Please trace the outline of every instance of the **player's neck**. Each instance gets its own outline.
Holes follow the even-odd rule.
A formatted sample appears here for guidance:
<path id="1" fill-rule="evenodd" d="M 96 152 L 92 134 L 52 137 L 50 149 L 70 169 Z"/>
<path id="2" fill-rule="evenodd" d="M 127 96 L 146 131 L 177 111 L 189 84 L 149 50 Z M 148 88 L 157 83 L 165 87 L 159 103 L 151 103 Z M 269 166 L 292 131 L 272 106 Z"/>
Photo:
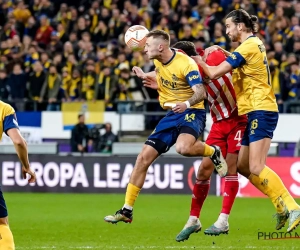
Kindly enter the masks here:
<path id="1" fill-rule="evenodd" d="M 169 62 L 172 58 L 173 57 L 175 52 L 169 48 L 168 50 L 164 51 L 165 52 L 161 54 L 161 60 L 160 58 L 161 63 L 165 64 Z"/>
<path id="2" fill-rule="evenodd" d="M 241 34 L 240 42 L 242 43 L 246 40 L 251 36 L 253 36 L 253 33 L 251 32 L 249 33 L 245 33 Z"/>

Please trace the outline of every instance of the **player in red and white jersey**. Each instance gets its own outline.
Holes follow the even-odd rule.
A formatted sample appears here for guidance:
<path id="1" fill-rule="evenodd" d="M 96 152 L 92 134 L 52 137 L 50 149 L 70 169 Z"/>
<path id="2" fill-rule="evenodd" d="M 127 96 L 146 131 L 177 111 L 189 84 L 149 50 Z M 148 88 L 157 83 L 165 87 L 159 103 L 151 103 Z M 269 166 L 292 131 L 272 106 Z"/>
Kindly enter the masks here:
<path id="1" fill-rule="evenodd" d="M 231 73 L 228 73 L 215 80 L 211 80 L 204 75 L 202 68 L 199 67 L 199 70 L 206 82 L 207 93 L 211 116 L 214 121 L 206 142 L 209 145 L 218 145 L 221 149 L 223 155 L 227 162 L 228 168 L 228 172 L 225 181 L 224 194 L 221 212 L 217 221 L 212 226 L 205 230 L 205 234 L 216 235 L 229 232 L 229 227 L 228 218 L 236 196 L 239 186 L 237 171 L 237 158 L 241 145 L 241 140 L 247 125 L 247 116 L 238 116 L 235 94 L 231 80 Z M 176 240 L 181 241 L 187 240 L 192 233 L 200 231 L 202 227 L 199 218 L 200 212 L 205 199 L 207 197 L 210 185 L 210 178 L 214 170 L 214 166 L 209 158 L 204 157 L 198 171 L 196 181 L 193 190 L 193 194 L 191 204 L 190 216 L 182 231 L 177 235 Z M 226 57 L 222 51 L 213 51 L 206 59 L 206 63 L 211 66 L 215 66 L 225 61 Z M 183 41 L 175 44 L 174 47 L 183 51 L 190 56 L 198 56 L 194 44 L 190 42 Z"/>

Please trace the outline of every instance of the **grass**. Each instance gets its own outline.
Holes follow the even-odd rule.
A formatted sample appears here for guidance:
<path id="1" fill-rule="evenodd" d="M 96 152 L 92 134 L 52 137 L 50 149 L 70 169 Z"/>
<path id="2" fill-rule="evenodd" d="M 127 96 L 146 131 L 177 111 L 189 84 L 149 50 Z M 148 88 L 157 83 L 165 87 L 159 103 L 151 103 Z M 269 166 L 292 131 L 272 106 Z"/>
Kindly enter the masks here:
<path id="1" fill-rule="evenodd" d="M 117 225 L 113 225 L 103 222 L 103 216 L 116 212 L 123 204 L 124 196 L 109 194 L 52 194 L 6 193 L 5 197 L 8 204 L 11 228 L 13 232 L 17 249 L 57 249 L 64 250 L 73 249 L 210 249 L 300 249 L 300 239 L 272 240 L 258 240 L 258 232 L 274 233 L 275 221 L 271 218 L 275 210 L 268 199 L 237 198 L 230 217 L 230 231 L 228 235 L 222 235 L 217 237 L 204 235 L 203 230 L 212 224 L 219 214 L 222 197 L 208 197 L 201 214 L 202 232 L 192 235 L 188 241 L 177 243 L 175 237 L 183 227 L 189 215 L 190 196 L 182 195 L 149 195 L 141 194 L 136 204 L 134 214 L 134 220 L 132 224 L 121 223 Z M 296 229 L 292 234 L 298 233 L 300 236 L 300 229 Z M 286 228 L 281 232 L 285 232 Z"/>

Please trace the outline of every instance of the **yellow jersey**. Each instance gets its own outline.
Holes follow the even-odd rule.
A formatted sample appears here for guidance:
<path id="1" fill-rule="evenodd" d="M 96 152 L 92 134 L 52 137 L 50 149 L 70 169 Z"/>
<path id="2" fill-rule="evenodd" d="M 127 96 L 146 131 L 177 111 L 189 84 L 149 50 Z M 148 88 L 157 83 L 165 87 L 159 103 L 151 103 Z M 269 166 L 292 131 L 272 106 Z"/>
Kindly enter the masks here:
<path id="1" fill-rule="evenodd" d="M 233 68 L 232 80 L 237 100 L 238 111 L 239 115 L 246 114 L 253 111 L 269 111 L 278 112 L 278 108 L 272 87 L 270 74 L 265 47 L 262 41 L 254 35 L 249 37 L 238 47 L 234 51 L 226 60 Z"/>
<path id="2" fill-rule="evenodd" d="M 162 108 L 167 109 L 163 106 L 165 102 L 173 103 L 182 102 L 186 101 L 193 96 L 194 92 L 192 86 L 198 84 L 202 84 L 202 79 L 198 69 L 197 65 L 193 59 L 182 53 L 173 49 L 172 50 L 174 53 L 173 57 L 165 64 L 162 63 L 157 60 L 154 60 L 155 69 L 156 73 L 156 77 L 158 85 L 159 101 Z M 191 108 L 204 109 L 204 103 L 203 101 L 191 106 Z"/>
<path id="3" fill-rule="evenodd" d="M 1 118 L 0 127 L 0 140 L 2 139 L 2 135 L 4 131 L 6 133 L 9 129 L 14 128 L 18 128 L 17 117 L 16 119 L 15 111 L 10 105 L 1 101 L 0 102 L 0 120 Z"/>

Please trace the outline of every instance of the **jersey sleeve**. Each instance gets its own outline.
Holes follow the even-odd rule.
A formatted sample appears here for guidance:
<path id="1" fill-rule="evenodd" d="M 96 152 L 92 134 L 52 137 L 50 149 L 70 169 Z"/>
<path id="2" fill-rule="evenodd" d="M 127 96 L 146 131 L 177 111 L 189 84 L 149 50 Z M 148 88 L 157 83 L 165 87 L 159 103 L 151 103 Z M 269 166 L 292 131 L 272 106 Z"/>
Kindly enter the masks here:
<path id="1" fill-rule="evenodd" d="M 236 68 L 242 66 L 256 53 L 258 48 L 256 44 L 254 43 L 249 42 L 245 42 L 239 46 L 231 55 L 227 57 L 226 61 L 234 68 Z"/>
<path id="2" fill-rule="evenodd" d="M 19 128 L 16 116 L 14 109 L 10 106 L 6 106 L 4 112 L 5 112 L 5 116 L 3 120 L 3 130 L 7 135 L 7 131 L 10 129 L 15 128 L 19 129 Z"/>
<path id="3" fill-rule="evenodd" d="M 186 80 L 191 87 L 192 87 L 197 84 L 201 84 L 203 83 L 202 78 L 199 71 L 198 66 L 195 62 L 193 63 L 189 63 L 187 67 L 184 69 L 183 73 Z"/>

